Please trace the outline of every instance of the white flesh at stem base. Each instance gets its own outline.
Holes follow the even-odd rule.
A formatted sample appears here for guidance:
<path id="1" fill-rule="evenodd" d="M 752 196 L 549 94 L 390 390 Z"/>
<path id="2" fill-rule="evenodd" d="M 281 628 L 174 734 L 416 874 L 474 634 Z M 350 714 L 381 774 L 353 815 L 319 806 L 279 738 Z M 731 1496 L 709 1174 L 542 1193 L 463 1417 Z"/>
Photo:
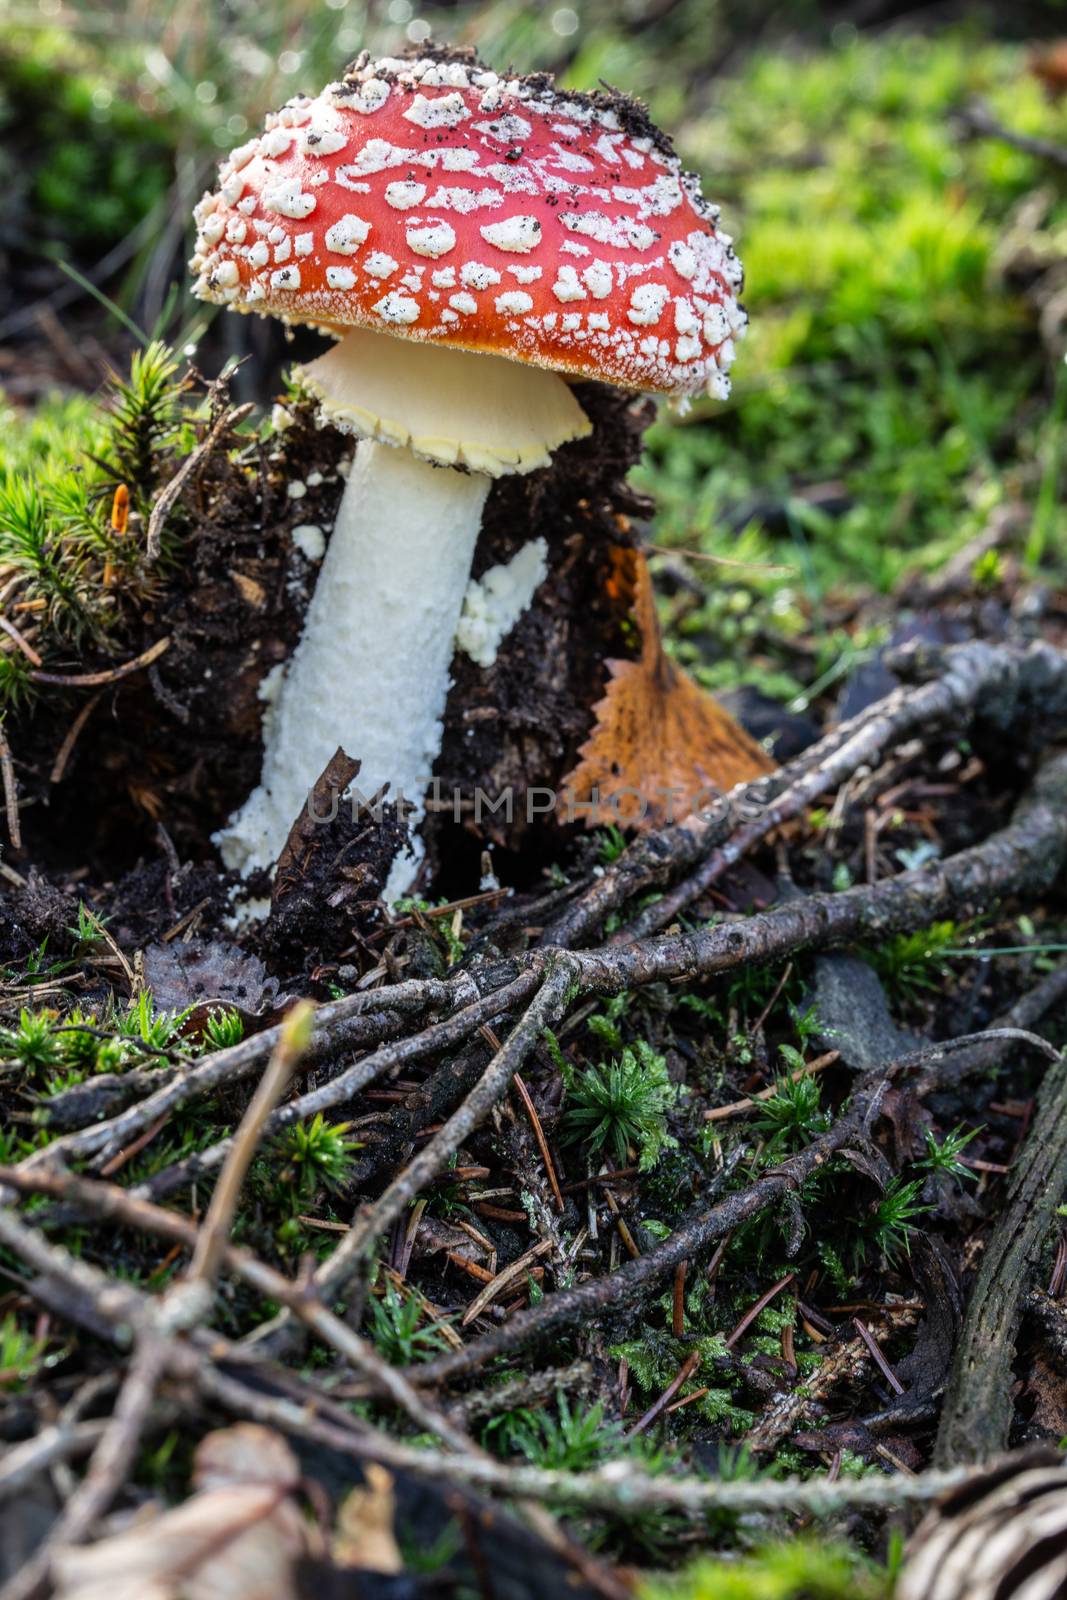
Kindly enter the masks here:
<path id="1" fill-rule="evenodd" d="M 408 825 L 417 828 L 424 794 L 440 744 L 455 636 L 491 478 L 482 474 L 429 465 L 406 450 L 364 439 L 359 444 L 298 647 L 265 728 L 266 745 L 261 785 L 216 838 L 226 865 L 247 873 L 274 864 L 316 778 L 339 747 L 362 764 L 355 785 L 367 799 L 388 782 L 389 797 L 415 803 Z M 412 884 L 423 851 L 417 839 L 413 851 L 396 861 L 385 898 L 393 899 Z"/>

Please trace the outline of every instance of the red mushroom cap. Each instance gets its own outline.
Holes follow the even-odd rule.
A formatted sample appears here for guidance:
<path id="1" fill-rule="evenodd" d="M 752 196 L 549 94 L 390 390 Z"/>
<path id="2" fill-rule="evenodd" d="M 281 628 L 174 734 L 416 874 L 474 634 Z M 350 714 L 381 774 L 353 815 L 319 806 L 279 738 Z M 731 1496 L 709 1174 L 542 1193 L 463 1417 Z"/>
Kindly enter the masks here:
<path id="1" fill-rule="evenodd" d="M 729 393 L 726 372 L 746 316 L 735 298 L 743 276 L 729 236 L 717 232 L 717 214 L 639 105 L 617 94 L 589 96 L 556 90 L 548 77 L 503 80 L 467 57 L 445 54 L 410 60 L 362 58 L 314 100 L 299 98 L 268 119 L 265 133 L 234 151 L 220 170 L 220 185 L 197 206 L 196 294 L 231 307 L 339 329 L 352 325 L 514 359 L 628 387 L 674 394 Z"/>

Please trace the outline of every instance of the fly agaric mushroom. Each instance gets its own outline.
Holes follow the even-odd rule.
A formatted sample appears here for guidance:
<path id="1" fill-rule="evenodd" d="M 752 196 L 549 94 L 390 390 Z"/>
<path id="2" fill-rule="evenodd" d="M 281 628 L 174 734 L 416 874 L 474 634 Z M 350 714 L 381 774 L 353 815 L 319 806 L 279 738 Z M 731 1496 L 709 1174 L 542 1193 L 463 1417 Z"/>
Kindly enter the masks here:
<path id="1" fill-rule="evenodd" d="M 219 188 L 197 206 L 196 294 L 226 306 L 318 326 L 339 341 L 301 372 L 324 417 L 360 440 L 300 642 L 269 721 L 261 786 L 221 836 L 224 860 L 247 871 L 275 860 L 312 784 L 339 745 L 361 762 L 360 787 L 368 795 L 385 784 L 417 806 L 439 749 L 451 659 L 482 512 L 493 478 L 546 466 L 558 446 L 589 433 L 589 422 L 561 374 L 677 397 L 729 393 L 727 373 L 745 317 L 736 300 L 742 269 L 712 207 L 640 107 L 615 93 L 587 95 L 557 90 L 547 76 L 506 80 L 456 51 L 405 59 L 360 59 L 315 99 L 297 98 L 267 120 L 265 133 L 234 151 L 221 168 Z"/>

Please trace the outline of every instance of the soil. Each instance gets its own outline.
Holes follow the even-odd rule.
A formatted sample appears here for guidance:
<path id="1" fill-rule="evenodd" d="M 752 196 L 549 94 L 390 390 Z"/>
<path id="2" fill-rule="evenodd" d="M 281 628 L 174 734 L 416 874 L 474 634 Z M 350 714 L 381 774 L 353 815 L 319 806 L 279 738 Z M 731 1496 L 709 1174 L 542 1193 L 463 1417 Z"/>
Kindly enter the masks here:
<path id="1" fill-rule="evenodd" d="M 293 540 L 293 528 L 310 523 L 329 532 L 341 494 L 353 441 L 331 428 L 318 428 L 310 407 L 296 406 L 287 431 L 230 459 L 220 448 L 193 477 L 175 517 L 179 548 L 156 599 L 140 618 L 140 635 L 128 641 L 132 656 L 167 636 L 171 642 L 157 665 L 101 692 L 57 782 L 50 781 L 57 755 L 88 695 L 73 689 L 40 701 L 31 714 L 13 721 L 11 734 L 24 810 L 25 858 L 55 873 L 88 868 L 88 882 L 102 884 L 131 871 L 145 854 L 158 855 L 162 827 L 180 861 L 213 861 L 212 834 L 258 783 L 261 758 L 264 678 L 290 656 L 298 641 L 318 570 Z M 595 425 L 590 438 L 562 447 L 550 468 L 495 484 L 487 507 L 473 575 L 509 558 L 528 539 L 542 535 L 548 546 L 549 577 L 487 671 L 458 656 L 438 770 L 443 794 L 460 791 L 465 805 L 477 787 L 492 795 L 511 784 L 521 819 L 528 787 L 554 787 L 573 765 L 603 688 L 606 658 L 630 653 L 626 617 L 603 583 L 610 549 L 634 539 L 630 518 L 648 509 L 624 480 L 639 455 L 650 408 L 602 385 L 585 384 L 577 392 Z M 453 876 L 466 876 L 470 857 L 502 833 L 491 824 L 480 833 L 452 820 L 451 808 L 430 824 L 431 858 Z M 518 822 L 506 836 L 509 854 L 536 845 L 528 870 L 536 877 L 551 826 Z"/>

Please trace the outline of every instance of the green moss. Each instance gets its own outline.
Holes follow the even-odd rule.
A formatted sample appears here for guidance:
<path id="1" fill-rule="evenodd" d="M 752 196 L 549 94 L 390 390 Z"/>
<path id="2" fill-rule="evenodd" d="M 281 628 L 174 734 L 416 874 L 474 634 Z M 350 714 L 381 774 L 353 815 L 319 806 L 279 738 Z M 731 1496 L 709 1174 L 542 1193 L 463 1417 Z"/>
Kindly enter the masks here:
<path id="1" fill-rule="evenodd" d="M 757 51 L 735 77 L 718 86 L 714 107 L 687 122 L 682 143 L 724 208 L 746 267 L 750 335 L 739 351 L 734 399 L 727 408 L 701 404 L 684 424 L 661 420 L 637 478 L 659 500 L 659 541 L 793 565 L 794 578 L 725 575 L 723 587 L 800 603 L 803 615 L 841 581 L 889 589 L 910 564 L 935 567 L 973 533 L 996 499 L 1035 489 L 1005 459 L 1035 460 L 1049 407 L 1044 364 L 1028 310 L 998 275 L 995 253 L 1013 206 L 1047 176 L 1036 160 L 993 141 L 962 142 L 951 113 L 980 95 L 1013 127 L 1062 141 L 1067 135 L 1065 110 L 1047 101 L 1015 48 L 986 44 L 964 30 L 935 37 L 858 40 L 844 49 L 802 53 L 776 48 Z M 799 486 L 831 480 L 840 483 L 844 508 L 822 516 L 796 496 Z M 1063 532 L 1062 513 L 1053 506 L 1040 552 L 1047 560 Z M 777 502 L 786 531 L 760 532 L 761 505 Z M 1067 205 L 1054 203 L 1048 233 L 1064 227 Z M 729 631 L 711 657 L 730 655 Z M 763 605 L 757 619 L 774 633 Z"/>
<path id="2" fill-rule="evenodd" d="M 800 1537 L 774 1545 L 743 1559 L 726 1561 L 701 1560 L 674 1577 L 649 1581 L 639 1586 L 640 1600 L 888 1600 L 891 1586 L 886 1575 L 844 1545 Z"/>

